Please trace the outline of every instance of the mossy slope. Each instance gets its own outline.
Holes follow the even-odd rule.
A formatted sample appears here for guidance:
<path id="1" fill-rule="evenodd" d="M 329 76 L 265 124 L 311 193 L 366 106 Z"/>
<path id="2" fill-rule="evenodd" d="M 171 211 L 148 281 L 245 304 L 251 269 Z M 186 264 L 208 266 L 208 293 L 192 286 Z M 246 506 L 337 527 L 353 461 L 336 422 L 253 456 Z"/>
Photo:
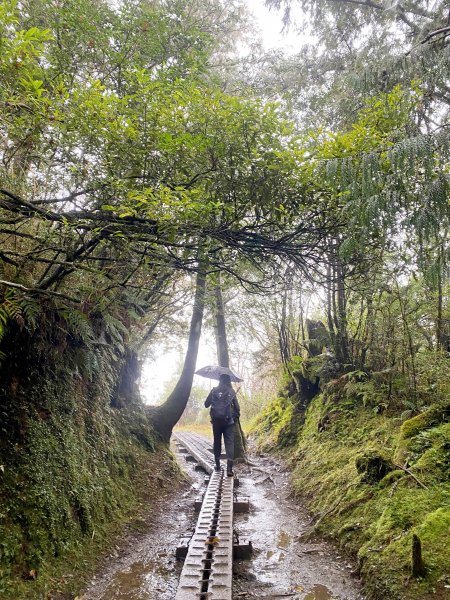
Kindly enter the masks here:
<path id="1" fill-rule="evenodd" d="M 5 598 L 44 598 L 54 583 L 56 574 L 66 572 L 83 563 L 90 549 L 99 550 L 117 526 L 136 505 L 148 481 L 145 477 L 146 467 L 157 451 L 162 468 L 171 468 L 167 452 L 156 445 L 156 438 L 142 406 L 130 405 L 119 410 L 110 407 L 121 362 L 107 349 L 88 349 L 76 343 L 66 345 L 63 349 L 41 342 L 39 349 L 46 349 L 45 357 L 37 355 L 36 343 L 26 343 L 3 364 L 0 394 L 1 429 L 0 446 L 0 597 Z M 65 587 L 60 581 L 57 587 Z"/>
<path id="2" fill-rule="evenodd" d="M 310 403 L 301 420 L 298 416 L 293 428 L 291 417 L 298 409 L 298 398 L 294 395 L 276 400 L 259 419 L 254 430 L 264 448 L 284 448 L 288 439 L 288 456 L 293 459 L 293 484 L 298 495 L 306 499 L 316 518 L 315 530 L 334 537 L 350 553 L 357 557 L 369 598 L 396 600 L 444 599 L 450 597 L 450 483 L 448 477 L 450 470 L 450 442 L 449 403 L 441 400 L 422 413 L 404 422 L 387 412 L 380 414 L 378 405 L 371 405 L 367 395 L 361 402 L 361 384 L 358 395 L 352 393 L 352 386 L 345 384 L 346 379 L 329 383 Z M 425 569 L 424 577 L 417 577 L 412 575 L 412 539 L 414 533 L 420 538 Z M 372 382 L 368 382 L 367 389 L 372 389 Z"/>

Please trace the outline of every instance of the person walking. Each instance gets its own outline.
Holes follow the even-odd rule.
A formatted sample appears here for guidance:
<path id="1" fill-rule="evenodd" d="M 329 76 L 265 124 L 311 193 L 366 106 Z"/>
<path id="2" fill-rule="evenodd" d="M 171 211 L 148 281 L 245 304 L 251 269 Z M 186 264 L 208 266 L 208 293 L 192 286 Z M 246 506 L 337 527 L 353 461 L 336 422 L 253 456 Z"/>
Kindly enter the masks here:
<path id="1" fill-rule="evenodd" d="M 220 460 L 222 444 L 222 435 L 224 439 L 227 461 L 227 476 L 233 476 L 234 446 L 234 423 L 240 418 L 240 409 L 236 394 L 231 385 L 231 377 L 227 374 L 222 374 L 219 378 L 219 385 L 211 390 L 205 401 L 205 407 L 210 409 L 210 414 L 213 432 L 214 441 L 213 446 L 215 462 L 215 470 L 220 472 Z"/>

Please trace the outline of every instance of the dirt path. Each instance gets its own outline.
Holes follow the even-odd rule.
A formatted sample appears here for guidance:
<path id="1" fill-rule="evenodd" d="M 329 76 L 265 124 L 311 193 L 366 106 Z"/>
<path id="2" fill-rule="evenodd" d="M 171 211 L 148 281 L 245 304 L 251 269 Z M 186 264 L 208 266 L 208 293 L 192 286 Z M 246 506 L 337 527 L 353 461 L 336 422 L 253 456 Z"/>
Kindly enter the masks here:
<path id="1" fill-rule="evenodd" d="M 250 539 L 254 548 L 252 561 L 234 561 L 234 599 L 272 599 L 289 598 L 293 600 L 363 600 L 358 583 L 350 576 L 354 566 L 347 562 L 324 541 L 303 542 L 299 536 L 308 526 L 309 516 L 289 498 L 289 476 L 282 463 L 267 457 L 253 457 L 254 467 L 241 466 L 237 468 L 240 481 L 239 494 L 249 497 L 252 508 L 249 515 L 235 515 L 235 525 L 240 537 Z M 142 527 L 142 533 L 123 540 L 110 555 L 103 568 L 90 583 L 80 600 L 174 600 L 181 565 L 175 561 L 174 554 L 179 538 L 193 530 L 196 519 L 193 508 L 194 499 L 202 491 L 204 474 L 194 471 L 192 464 L 178 456 L 180 464 L 193 480 L 173 499 L 167 494 L 159 500 L 157 509 Z"/>

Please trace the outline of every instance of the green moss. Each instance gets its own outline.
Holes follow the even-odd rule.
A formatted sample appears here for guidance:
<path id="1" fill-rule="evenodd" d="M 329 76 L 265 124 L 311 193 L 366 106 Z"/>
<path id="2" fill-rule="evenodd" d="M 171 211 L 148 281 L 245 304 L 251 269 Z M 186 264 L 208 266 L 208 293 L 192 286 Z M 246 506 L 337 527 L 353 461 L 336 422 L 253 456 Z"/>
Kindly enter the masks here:
<path id="1" fill-rule="evenodd" d="M 441 507 L 427 515 L 421 524 L 416 528 L 416 532 L 422 543 L 422 552 L 426 568 L 430 571 L 430 575 L 436 580 L 440 577 L 441 573 L 445 573 L 450 577 L 450 573 L 447 571 L 450 564 L 450 546 L 449 542 L 450 524 L 450 502 L 447 506 Z"/>
<path id="2" fill-rule="evenodd" d="M 425 429 L 415 429 L 416 433 L 405 439 L 402 434 L 399 436 L 394 456 L 394 461 L 399 464 L 404 463 L 414 463 L 416 468 L 428 474 L 436 473 L 439 479 L 450 467 L 450 423 L 442 423 L 441 425 Z"/>
<path id="3" fill-rule="evenodd" d="M 425 411 L 414 417 L 405 421 L 401 426 L 400 437 L 402 439 L 407 439 L 413 437 L 423 430 L 434 426 L 441 422 L 450 420 L 450 406 L 447 404 L 440 404 L 430 407 Z"/>
<path id="4" fill-rule="evenodd" d="M 21 380 L 14 370 L 11 376 L 14 386 L 9 385 L 7 374 L 0 392 L 0 408 L 4 414 L 5 429 L 0 439 L 0 583 L 0 597 L 5 598 L 40 598 L 51 589 L 53 578 L 61 565 L 82 563 L 83 556 L 91 548 L 98 549 L 136 504 L 143 488 L 140 482 L 141 473 L 146 471 L 146 464 L 157 448 L 154 435 L 143 408 L 133 407 L 119 411 L 111 408 L 110 401 L 115 379 L 114 362 L 109 355 L 85 349 L 85 353 L 93 352 L 95 357 L 83 356 L 83 361 L 96 366 L 96 373 L 90 378 L 81 378 L 74 362 L 80 361 L 80 347 L 69 348 L 63 354 L 49 350 L 44 363 L 28 369 Z M 30 573 L 39 573 L 36 582 L 30 580 Z M 29 365 L 34 363 L 28 355 Z"/>
<path id="5" fill-rule="evenodd" d="M 385 453 L 372 449 L 366 449 L 361 455 L 357 456 L 355 462 L 358 473 L 363 474 L 363 481 L 370 483 L 375 483 L 381 481 L 394 468 L 391 460 L 387 457 Z"/>
<path id="6" fill-rule="evenodd" d="M 405 472 L 401 470 L 397 469 L 390 471 L 386 476 L 381 479 L 379 483 L 380 487 L 386 487 L 391 485 L 397 481 L 405 476 Z"/>
<path id="7" fill-rule="evenodd" d="M 267 451 L 275 446 L 282 448 L 290 446 L 295 443 L 297 433 L 299 424 L 297 423 L 295 407 L 294 403 L 289 398 L 279 397 L 269 405 L 252 426 L 252 434 L 256 434 L 259 440 L 259 447 Z"/>
<path id="8" fill-rule="evenodd" d="M 330 383 L 323 393 L 315 397 L 307 409 L 303 422 L 292 437 L 291 455 L 295 462 L 293 481 L 295 490 L 306 499 L 311 510 L 318 516 L 315 530 L 336 538 L 345 549 L 357 556 L 369 598 L 388 600 L 443 600 L 448 594 L 447 584 L 449 557 L 448 541 L 450 500 L 450 483 L 448 479 L 450 448 L 450 427 L 441 403 L 400 426 L 395 415 L 378 414 L 374 408 L 380 399 L 362 398 L 361 393 L 371 389 L 365 382 L 357 382 L 358 388 L 346 376 Z M 420 539 L 426 570 L 423 578 L 411 577 L 413 533 Z M 292 413 L 280 414 L 284 407 L 280 404 L 276 413 L 267 410 L 263 421 L 275 430 Z M 407 459 L 409 469 L 416 479 L 393 464 L 404 465 Z M 406 460 L 399 462 L 399 448 Z"/>

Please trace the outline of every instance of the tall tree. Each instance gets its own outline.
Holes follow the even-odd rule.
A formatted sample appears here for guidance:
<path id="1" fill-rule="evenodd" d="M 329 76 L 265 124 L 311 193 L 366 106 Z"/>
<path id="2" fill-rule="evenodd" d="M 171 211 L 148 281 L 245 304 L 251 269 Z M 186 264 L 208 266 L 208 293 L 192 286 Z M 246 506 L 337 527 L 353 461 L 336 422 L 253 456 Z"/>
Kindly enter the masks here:
<path id="1" fill-rule="evenodd" d="M 214 284 L 214 326 L 218 361 L 220 366 L 230 367 L 230 357 L 226 327 L 225 306 L 223 298 L 221 278 L 218 272 Z M 234 456 L 236 461 L 245 460 L 246 444 L 245 436 L 239 421 L 234 425 Z"/>
<path id="2" fill-rule="evenodd" d="M 186 407 L 191 390 L 197 359 L 202 326 L 205 302 L 206 278 L 204 259 L 200 259 L 200 262 L 196 279 L 196 288 L 189 333 L 188 344 L 183 367 L 179 379 L 172 392 L 164 403 L 156 408 L 150 409 L 151 419 L 160 437 L 167 443 L 170 439 L 173 428 L 181 417 Z"/>
<path id="3" fill-rule="evenodd" d="M 226 328 L 225 307 L 223 297 L 220 273 L 218 273 L 214 285 L 214 326 L 218 363 L 221 366 L 230 368 L 230 363 L 228 341 Z"/>

